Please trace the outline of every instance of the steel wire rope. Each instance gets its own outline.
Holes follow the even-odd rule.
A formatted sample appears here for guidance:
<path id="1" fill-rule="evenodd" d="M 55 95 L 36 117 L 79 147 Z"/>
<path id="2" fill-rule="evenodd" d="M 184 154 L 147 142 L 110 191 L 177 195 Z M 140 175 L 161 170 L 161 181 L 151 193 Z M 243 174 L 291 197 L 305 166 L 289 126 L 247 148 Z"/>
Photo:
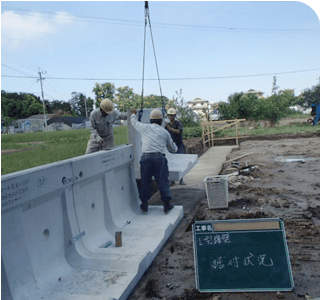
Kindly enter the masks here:
<path id="1" fill-rule="evenodd" d="M 143 111 L 143 102 L 144 82 L 144 77 L 145 59 L 145 55 L 146 35 L 146 29 L 148 21 L 149 21 L 149 25 L 150 33 L 153 49 L 157 74 L 160 92 L 161 99 L 162 105 L 162 112 L 164 116 L 165 112 L 161 86 L 159 74 L 157 61 L 154 43 L 151 25 L 150 15 L 149 12 L 148 1 L 145 1 L 145 17 L 144 36 L 144 41 L 143 60 L 143 66 L 142 85 L 141 105 L 139 113 L 138 118 L 140 122 L 142 117 Z"/>
<path id="2" fill-rule="evenodd" d="M 144 38 L 143 55 L 143 60 L 142 77 L 142 85 L 141 100 L 140 109 L 138 117 L 138 121 L 140 122 L 142 117 L 143 112 L 143 108 L 144 100 L 143 102 L 144 88 L 144 77 L 145 59 L 145 52 L 146 40 L 146 36 L 147 18 L 147 5 L 145 2 L 145 19 L 144 34 Z"/>
<path id="3" fill-rule="evenodd" d="M 151 24 L 149 11 L 148 9 L 148 14 L 149 26 L 150 32 L 153 48 L 154 55 L 156 68 L 157 72 L 159 86 L 161 99 L 162 105 L 162 111 L 163 115 L 165 114 L 165 110 L 163 98 L 161 85 L 160 81 L 160 77 L 159 74 L 157 61 L 155 49 L 153 37 L 151 26 Z M 147 0 L 146 3 L 148 3 Z"/>

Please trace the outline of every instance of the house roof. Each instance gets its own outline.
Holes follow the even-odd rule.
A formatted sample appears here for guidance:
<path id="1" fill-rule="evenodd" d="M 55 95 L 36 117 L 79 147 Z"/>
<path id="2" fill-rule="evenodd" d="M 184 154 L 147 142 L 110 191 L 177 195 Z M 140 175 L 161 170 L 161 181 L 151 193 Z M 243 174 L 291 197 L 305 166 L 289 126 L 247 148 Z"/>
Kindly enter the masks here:
<path id="1" fill-rule="evenodd" d="M 85 117 L 66 117 L 60 116 L 62 117 L 57 117 L 51 118 L 51 119 L 47 121 L 47 125 L 49 125 L 53 123 L 63 123 L 71 127 L 72 127 L 72 124 L 81 124 L 85 122 L 87 118 Z"/>
<path id="2" fill-rule="evenodd" d="M 208 100 L 204 100 L 198 97 L 194 99 L 194 100 L 186 102 L 189 103 L 208 103 L 209 101 Z"/>
<path id="3" fill-rule="evenodd" d="M 26 120 L 35 119 L 40 120 L 44 120 L 44 115 L 42 114 L 36 114 L 38 115 L 34 115 L 27 117 L 29 118 L 23 119 Z M 46 118 L 47 120 L 53 117 L 54 116 L 56 115 L 54 114 L 46 114 Z"/>
<path id="4" fill-rule="evenodd" d="M 245 94 L 251 93 L 258 94 L 264 94 L 264 92 L 257 90 L 252 89 L 248 90 Z"/>

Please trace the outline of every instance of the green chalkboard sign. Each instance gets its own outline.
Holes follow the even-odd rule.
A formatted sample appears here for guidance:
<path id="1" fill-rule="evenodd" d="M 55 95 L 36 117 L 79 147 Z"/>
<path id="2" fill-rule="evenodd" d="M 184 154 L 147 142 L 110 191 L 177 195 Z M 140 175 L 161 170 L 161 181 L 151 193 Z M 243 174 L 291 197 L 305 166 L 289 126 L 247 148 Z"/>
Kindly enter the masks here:
<path id="1" fill-rule="evenodd" d="M 195 261 L 196 279 L 197 289 L 202 292 L 223 292 L 256 291 L 289 291 L 293 290 L 294 286 L 288 250 L 285 235 L 284 225 L 281 219 L 251 219 L 249 220 L 197 221 L 193 224 L 194 255 Z"/>

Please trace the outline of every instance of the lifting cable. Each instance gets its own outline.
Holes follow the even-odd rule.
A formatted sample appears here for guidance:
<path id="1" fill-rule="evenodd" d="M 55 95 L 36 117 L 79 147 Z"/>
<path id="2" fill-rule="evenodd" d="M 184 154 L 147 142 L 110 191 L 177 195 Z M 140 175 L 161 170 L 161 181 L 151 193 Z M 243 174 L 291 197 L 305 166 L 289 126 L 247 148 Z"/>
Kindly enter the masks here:
<path id="1" fill-rule="evenodd" d="M 145 17 L 144 36 L 144 40 L 143 57 L 143 61 L 142 80 L 142 86 L 141 101 L 141 105 L 139 113 L 138 119 L 140 122 L 142 117 L 143 111 L 143 104 L 144 84 L 144 77 L 145 59 L 145 55 L 146 35 L 146 30 L 147 24 L 149 21 L 149 26 L 150 32 L 153 48 L 154 55 L 159 85 L 161 98 L 162 108 L 162 112 L 164 116 L 165 112 L 165 109 L 162 92 L 158 68 L 157 60 L 156 56 L 155 49 L 152 32 L 149 12 L 148 1 L 145 1 Z"/>

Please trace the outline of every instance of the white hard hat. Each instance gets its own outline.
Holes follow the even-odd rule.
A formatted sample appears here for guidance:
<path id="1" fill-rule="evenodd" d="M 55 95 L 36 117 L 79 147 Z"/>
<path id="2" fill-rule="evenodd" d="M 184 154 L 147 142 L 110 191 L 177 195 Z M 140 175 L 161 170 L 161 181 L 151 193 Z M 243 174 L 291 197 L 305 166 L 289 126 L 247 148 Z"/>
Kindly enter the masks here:
<path id="1" fill-rule="evenodd" d="M 150 114 L 150 119 L 162 119 L 163 117 L 163 116 L 162 112 L 158 109 L 153 109 Z"/>
<path id="2" fill-rule="evenodd" d="M 107 99 L 103 99 L 100 104 L 100 108 L 107 114 L 109 114 L 113 113 L 114 110 L 113 103 L 110 99 L 106 98 Z"/>
<path id="3" fill-rule="evenodd" d="M 167 111 L 167 115 L 176 115 L 176 110 L 173 108 L 171 108 Z"/>

